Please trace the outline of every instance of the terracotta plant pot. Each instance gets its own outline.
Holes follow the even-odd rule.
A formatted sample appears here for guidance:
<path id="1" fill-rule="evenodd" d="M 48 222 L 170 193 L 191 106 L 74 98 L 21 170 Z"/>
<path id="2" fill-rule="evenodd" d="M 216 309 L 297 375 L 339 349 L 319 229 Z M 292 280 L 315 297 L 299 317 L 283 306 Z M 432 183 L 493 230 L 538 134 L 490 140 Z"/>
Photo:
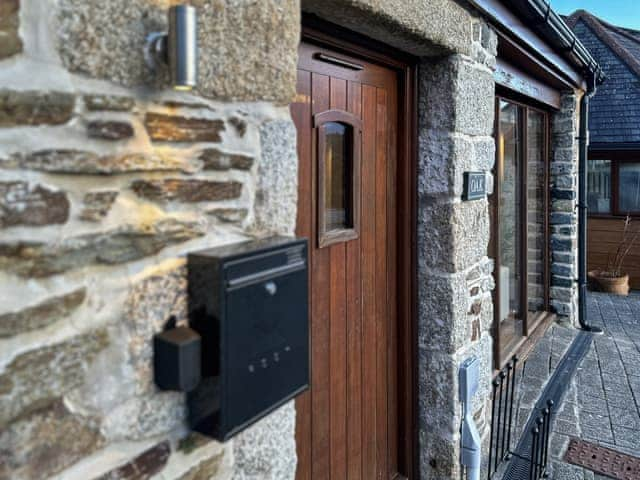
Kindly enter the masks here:
<path id="1" fill-rule="evenodd" d="M 595 283 L 600 291 L 613 294 L 627 296 L 630 290 L 629 281 L 629 275 L 625 275 L 620 277 L 613 277 L 599 270 L 588 272 L 588 276 L 592 283 Z"/>

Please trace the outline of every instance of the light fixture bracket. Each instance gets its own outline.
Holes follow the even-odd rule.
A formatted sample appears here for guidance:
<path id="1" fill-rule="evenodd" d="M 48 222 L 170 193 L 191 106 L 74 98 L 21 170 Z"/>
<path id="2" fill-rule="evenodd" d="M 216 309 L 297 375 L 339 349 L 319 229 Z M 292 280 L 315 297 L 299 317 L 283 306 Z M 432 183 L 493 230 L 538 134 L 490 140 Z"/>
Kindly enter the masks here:
<path id="1" fill-rule="evenodd" d="M 168 66 L 168 49 L 167 45 L 168 41 L 168 34 L 165 32 L 152 32 L 147 37 L 145 45 L 144 54 L 145 62 L 152 71 L 156 72 L 163 66 Z"/>

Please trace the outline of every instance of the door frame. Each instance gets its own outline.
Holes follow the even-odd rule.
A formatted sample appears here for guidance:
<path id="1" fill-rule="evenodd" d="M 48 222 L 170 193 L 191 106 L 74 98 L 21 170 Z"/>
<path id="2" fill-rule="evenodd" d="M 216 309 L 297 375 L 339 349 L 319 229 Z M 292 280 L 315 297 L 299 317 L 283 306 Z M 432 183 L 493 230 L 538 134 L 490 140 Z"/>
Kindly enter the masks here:
<path id="1" fill-rule="evenodd" d="M 417 259 L 416 242 L 417 220 L 417 160 L 418 156 L 417 127 L 418 122 L 417 73 L 418 59 L 384 44 L 324 21 L 315 16 L 302 13 L 301 41 L 311 42 L 386 67 L 396 72 L 398 76 L 397 201 L 397 316 L 399 329 L 398 350 L 398 388 L 399 392 L 398 419 L 398 455 L 399 463 L 406 475 L 395 478 L 412 480 L 418 478 L 418 426 L 417 315 Z"/>

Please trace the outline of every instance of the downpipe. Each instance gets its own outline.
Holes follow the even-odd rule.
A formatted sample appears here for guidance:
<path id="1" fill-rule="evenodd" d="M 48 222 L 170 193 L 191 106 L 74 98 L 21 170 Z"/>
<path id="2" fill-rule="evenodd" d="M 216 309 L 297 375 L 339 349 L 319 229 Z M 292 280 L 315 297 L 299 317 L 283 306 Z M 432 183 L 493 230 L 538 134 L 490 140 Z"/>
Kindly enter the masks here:
<path id="1" fill-rule="evenodd" d="M 588 324 L 586 303 L 587 299 L 587 231 L 588 215 L 587 192 L 588 170 L 588 155 L 589 137 L 588 124 L 590 100 L 596 93 L 596 73 L 589 74 L 587 90 L 580 100 L 579 151 L 578 186 L 579 190 L 578 209 L 578 289 L 578 319 L 581 329 L 593 333 L 602 334 L 603 330 Z"/>

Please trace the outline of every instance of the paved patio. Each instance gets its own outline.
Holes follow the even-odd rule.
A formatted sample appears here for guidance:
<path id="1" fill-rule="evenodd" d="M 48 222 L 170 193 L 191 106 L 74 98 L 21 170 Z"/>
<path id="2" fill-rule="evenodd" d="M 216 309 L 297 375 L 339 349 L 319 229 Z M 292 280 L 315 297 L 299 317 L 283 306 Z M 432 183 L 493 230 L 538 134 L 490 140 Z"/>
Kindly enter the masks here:
<path id="1" fill-rule="evenodd" d="M 605 335 L 596 336 L 569 387 L 563 401 L 557 408 L 550 447 L 550 478 L 558 480 L 595 480 L 607 478 L 564 462 L 563 458 L 570 438 L 577 437 L 622 452 L 640 457 L 640 292 L 634 292 L 628 297 L 620 297 L 599 293 L 590 293 L 588 300 L 589 323 L 605 330 Z M 549 329 L 529 357 L 518 376 L 516 438 L 520 435 L 540 393 L 578 332 L 575 328 L 556 324 Z"/>
<path id="2" fill-rule="evenodd" d="M 606 478 L 561 462 L 570 435 L 578 436 L 583 439 L 615 450 L 640 457 L 640 292 L 633 292 L 628 298 L 598 293 L 590 293 L 587 306 L 589 323 L 604 329 L 605 335 L 594 337 L 594 341 L 578 370 L 563 406 L 564 410 L 559 413 L 554 431 L 553 452 L 555 459 L 552 479 L 602 479 Z M 574 429 L 566 429 L 563 419 L 577 420 Z"/>

